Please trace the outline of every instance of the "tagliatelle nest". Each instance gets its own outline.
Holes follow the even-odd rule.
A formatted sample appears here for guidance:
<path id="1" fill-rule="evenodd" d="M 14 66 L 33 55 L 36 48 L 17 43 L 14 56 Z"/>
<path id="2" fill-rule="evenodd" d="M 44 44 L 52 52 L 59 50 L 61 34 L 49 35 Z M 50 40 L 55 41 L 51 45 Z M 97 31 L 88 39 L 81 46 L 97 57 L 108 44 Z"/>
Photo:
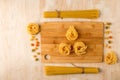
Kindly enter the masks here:
<path id="1" fill-rule="evenodd" d="M 71 45 L 64 43 L 60 43 L 59 48 L 59 52 L 63 55 L 69 55 L 71 50 Z"/>
<path id="2" fill-rule="evenodd" d="M 32 35 L 34 35 L 40 32 L 40 28 L 38 24 L 34 23 L 30 23 L 29 25 L 28 23 L 27 29 L 28 33 Z"/>
<path id="3" fill-rule="evenodd" d="M 82 42 L 80 41 L 76 42 L 75 41 L 73 48 L 76 55 L 82 55 L 86 53 L 87 46 Z"/>
<path id="4" fill-rule="evenodd" d="M 78 33 L 74 27 L 75 26 L 70 26 L 66 33 L 66 37 L 69 41 L 73 41 L 77 39 L 78 37 Z"/>
<path id="5" fill-rule="evenodd" d="M 107 56 L 106 54 L 104 61 L 105 59 L 105 63 L 110 64 L 115 64 L 117 62 L 117 58 L 116 54 L 112 51 L 108 53 L 107 52 Z"/>

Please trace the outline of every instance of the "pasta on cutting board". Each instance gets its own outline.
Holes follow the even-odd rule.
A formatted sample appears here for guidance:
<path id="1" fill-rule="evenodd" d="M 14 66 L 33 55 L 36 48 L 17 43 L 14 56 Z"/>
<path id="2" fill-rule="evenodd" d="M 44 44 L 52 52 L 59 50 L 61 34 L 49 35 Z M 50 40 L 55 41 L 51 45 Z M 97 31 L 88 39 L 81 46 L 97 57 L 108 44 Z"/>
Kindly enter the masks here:
<path id="1" fill-rule="evenodd" d="M 65 43 L 60 43 L 59 48 L 59 52 L 63 55 L 69 55 L 71 50 L 71 46 L 69 44 Z"/>
<path id="2" fill-rule="evenodd" d="M 74 49 L 75 54 L 78 55 L 82 55 L 86 53 L 87 46 L 82 42 L 80 41 L 76 42 L 75 42 L 73 47 Z"/>
<path id="3" fill-rule="evenodd" d="M 78 33 L 75 28 L 74 26 L 70 26 L 66 33 L 66 37 L 69 41 L 73 41 L 77 39 L 78 37 Z"/>
<path id="4" fill-rule="evenodd" d="M 66 37 L 69 41 L 75 41 L 74 43 L 74 45 L 71 44 L 69 45 L 65 43 L 60 43 L 59 48 L 59 52 L 64 55 L 70 55 L 70 52 L 72 52 L 71 48 L 73 48 L 74 53 L 77 55 L 82 55 L 86 53 L 87 46 L 81 41 L 76 41 L 75 40 L 78 38 L 78 33 L 75 28 L 74 26 L 70 26 L 66 33 Z M 71 46 L 70 47 L 70 45 L 71 45 Z"/>

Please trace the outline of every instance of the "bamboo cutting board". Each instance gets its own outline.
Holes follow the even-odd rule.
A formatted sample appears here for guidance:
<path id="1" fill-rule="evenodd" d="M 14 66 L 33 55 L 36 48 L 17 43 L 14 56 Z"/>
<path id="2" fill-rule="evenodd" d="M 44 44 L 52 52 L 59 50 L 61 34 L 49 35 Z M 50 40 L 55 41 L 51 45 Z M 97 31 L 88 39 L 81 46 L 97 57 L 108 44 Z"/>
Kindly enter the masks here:
<path id="1" fill-rule="evenodd" d="M 104 40 L 103 42 L 104 33 L 103 35 L 104 31 L 104 26 L 102 22 L 44 22 L 46 23 L 41 23 L 41 45 L 42 51 L 41 49 L 42 53 L 41 54 L 42 58 L 42 62 L 63 62 L 67 63 L 68 62 L 73 62 L 77 63 L 82 62 L 102 62 L 103 54 L 103 46 Z M 75 41 L 82 41 L 88 46 L 87 51 L 87 53 L 86 54 L 81 56 L 77 56 L 74 54 L 72 54 L 68 56 L 64 56 L 60 54 L 58 48 L 60 43 L 62 42 L 71 43 L 67 40 L 65 36 L 66 32 L 70 25 L 76 26 L 75 27 L 79 35 L 78 39 Z M 72 44 L 73 43 L 74 43 L 73 41 Z"/>

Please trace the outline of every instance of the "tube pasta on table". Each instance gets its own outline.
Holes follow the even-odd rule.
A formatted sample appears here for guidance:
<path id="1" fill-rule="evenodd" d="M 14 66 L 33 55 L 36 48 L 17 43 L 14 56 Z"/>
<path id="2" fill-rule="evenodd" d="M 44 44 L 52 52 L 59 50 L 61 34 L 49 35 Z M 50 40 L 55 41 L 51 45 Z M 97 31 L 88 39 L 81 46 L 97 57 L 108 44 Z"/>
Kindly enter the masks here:
<path id="1" fill-rule="evenodd" d="M 87 46 L 82 42 L 80 41 L 76 42 L 75 42 L 73 47 L 76 55 L 82 55 L 86 53 Z"/>
<path id="2" fill-rule="evenodd" d="M 77 39 L 78 37 L 78 33 L 74 27 L 75 26 L 70 26 L 66 33 L 66 37 L 69 41 L 73 41 Z"/>
<path id="3" fill-rule="evenodd" d="M 59 48 L 59 50 L 60 54 L 65 55 L 69 55 L 71 50 L 71 45 L 70 45 L 66 43 L 60 43 Z"/>

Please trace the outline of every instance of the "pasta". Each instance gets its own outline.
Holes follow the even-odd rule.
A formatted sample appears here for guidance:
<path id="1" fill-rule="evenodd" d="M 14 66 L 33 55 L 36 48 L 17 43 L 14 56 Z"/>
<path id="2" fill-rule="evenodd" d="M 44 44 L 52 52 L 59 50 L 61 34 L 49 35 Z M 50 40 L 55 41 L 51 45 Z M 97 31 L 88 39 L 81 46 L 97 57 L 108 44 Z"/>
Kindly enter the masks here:
<path id="1" fill-rule="evenodd" d="M 71 74 L 82 74 L 86 73 L 89 74 L 87 73 L 91 74 L 95 74 L 99 73 L 99 68 L 91 67 L 78 67 L 80 68 L 76 67 L 70 67 L 56 66 L 46 66 L 44 67 L 45 71 L 45 74 L 48 75 L 58 75 Z"/>
<path id="2" fill-rule="evenodd" d="M 44 14 L 44 18 L 85 18 L 94 19 L 99 17 L 100 15 L 100 11 L 98 10 L 79 10 L 75 11 L 45 11 Z"/>
<path id="3" fill-rule="evenodd" d="M 76 55 L 82 55 L 86 53 L 87 46 L 82 42 L 78 41 L 80 42 L 75 42 L 73 47 Z"/>
<path id="4" fill-rule="evenodd" d="M 105 63 L 110 64 L 115 64 L 117 62 L 117 58 L 116 54 L 112 51 L 108 53 L 107 54 L 105 57 Z"/>
<path id="5" fill-rule="evenodd" d="M 40 32 L 40 30 L 39 25 L 34 23 L 31 23 L 27 26 L 27 30 L 29 34 L 34 35 Z"/>
<path id="6" fill-rule="evenodd" d="M 59 48 L 59 52 L 63 55 L 69 55 L 71 50 L 71 45 L 64 43 L 60 43 Z"/>
<path id="7" fill-rule="evenodd" d="M 78 34 L 74 27 L 75 26 L 70 26 L 66 33 L 66 37 L 69 41 L 73 41 L 77 39 L 78 38 Z"/>

